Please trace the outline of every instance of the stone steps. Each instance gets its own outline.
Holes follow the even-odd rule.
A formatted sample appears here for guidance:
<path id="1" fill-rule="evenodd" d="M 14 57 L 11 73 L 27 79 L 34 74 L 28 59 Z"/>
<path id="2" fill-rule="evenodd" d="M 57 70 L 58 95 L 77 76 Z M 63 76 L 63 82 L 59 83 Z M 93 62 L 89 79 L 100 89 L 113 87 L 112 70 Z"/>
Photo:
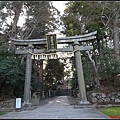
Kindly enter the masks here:
<path id="1" fill-rule="evenodd" d="M 58 96 L 70 96 L 70 89 L 58 89 L 55 95 Z"/>

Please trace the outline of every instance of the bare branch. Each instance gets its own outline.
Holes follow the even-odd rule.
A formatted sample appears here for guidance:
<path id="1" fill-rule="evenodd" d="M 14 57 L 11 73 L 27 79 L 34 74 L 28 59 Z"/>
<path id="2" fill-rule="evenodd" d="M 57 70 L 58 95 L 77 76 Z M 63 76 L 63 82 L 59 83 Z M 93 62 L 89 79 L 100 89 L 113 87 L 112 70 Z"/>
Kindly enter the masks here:
<path id="1" fill-rule="evenodd" d="M 93 66 L 97 74 L 98 68 L 97 66 L 96 68 L 95 62 L 92 58 L 89 52 L 90 51 L 86 51 L 86 53 L 87 53 L 90 60 L 93 64 Z"/>
<path id="2" fill-rule="evenodd" d="M 46 14 L 42 14 L 41 10 L 45 9 L 44 8 L 44 6 L 41 7 L 39 7 L 37 17 L 36 15 L 36 19 L 34 19 L 33 23 L 34 23 L 32 27 L 25 31 L 27 32 L 23 33 L 25 34 L 21 36 L 24 36 L 21 38 L 28 39 L 30 37 L 38 23 L 40 24 L 40 22 L 42 26 L 42 22 L 43 22 L 47 19 L 45 18 L 50 16 L 48 14 L 44 15 Z M 29 19 L 29 16 L 28 17 Z M 27 26 L 26 27 L 27 29 Z"/>

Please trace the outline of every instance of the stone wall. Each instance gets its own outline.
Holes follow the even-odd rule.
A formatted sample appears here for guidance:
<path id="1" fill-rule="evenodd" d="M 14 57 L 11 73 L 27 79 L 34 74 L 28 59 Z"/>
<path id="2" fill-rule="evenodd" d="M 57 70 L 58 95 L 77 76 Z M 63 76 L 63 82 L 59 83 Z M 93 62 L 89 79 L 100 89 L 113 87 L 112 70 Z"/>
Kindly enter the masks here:
<path id="1" fill-rule="evenodd" d="M 12 99 L 8 100 L 0 102 L 0 108 L 15 108 L 15 99 Z"/>
<path id="2" fill-rule="evenodd" d="M 120 92 L 112 92 L 107 94 L 103 93 L 92 93 L 88 95 L 88 99 L 92 104 L 97 103 L 97 104 L 102 103 L 120 103 Z"/>

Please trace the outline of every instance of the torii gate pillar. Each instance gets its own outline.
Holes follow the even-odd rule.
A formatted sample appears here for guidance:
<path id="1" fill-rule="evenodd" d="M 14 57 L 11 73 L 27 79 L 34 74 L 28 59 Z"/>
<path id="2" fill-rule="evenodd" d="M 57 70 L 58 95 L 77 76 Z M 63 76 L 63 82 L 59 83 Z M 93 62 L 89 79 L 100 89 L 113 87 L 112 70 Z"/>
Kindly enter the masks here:
<path id="1" fill-rule="evenodd" d="M 32 62 L 31 55 L 29 52 L 27 55 L 26 68 L 25 82 L 24 93 L 24 98 L 23 107 L 31 107 L 32 106 L 31 101 L 31 80 L 32 66 Z M 30 43 L 28 46 L 28 51 L 32 52 L 32 49 L 33 47 Z"/>
<path id="2" fill-rule="evenodd" d="M 80 45 L 79 43 L 76 39 L 74 42 L 74 50 L 75 58 L 76 66 L 78 81 L 79 90 L 80 98 L 80 104 L 90 104 L 89 101 L 87 101 L 86 93 L 84 80 L 83 71 L 81 57 L 80 49 L 79 51 Z"/>

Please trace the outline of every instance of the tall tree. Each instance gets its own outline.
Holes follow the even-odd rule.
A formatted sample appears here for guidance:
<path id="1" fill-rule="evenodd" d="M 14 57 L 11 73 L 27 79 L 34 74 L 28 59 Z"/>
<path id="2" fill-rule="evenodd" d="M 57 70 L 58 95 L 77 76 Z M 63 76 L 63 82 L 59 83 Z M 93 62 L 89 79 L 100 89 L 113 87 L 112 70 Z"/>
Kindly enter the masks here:
<path id="1" fill-rule="evenodd" d="M 115 43 L 117 44 L 116 46 L 119 46 L 118 41 L 118 28 L 116 27 L 112 27 L 113 30 L 117 32 L 116 33 L 113 38 L 113 36 L 111 36 L 111 30 L 109 26 L 105 26 L 103 25 L 103 21 L 101 19 L 103 13 L 103 6 L 100 4 L 103 2 L 99 1 L 86 1 L 88 2 L 82 1 L 71 1 L 66 4 L 66 6 L 67 6 L 61 19 L 65 28 L 63 32 L 65 34 L 68 36 L 74 35 L 78 35 L 88 33 L 97 30 L 98 33 L 96 39 L 92 41 L 84 43 L 85 42 L 79 43 L 82 45 L 93 45 L 93 51 L 89 53 L 89 51 L 87 52 L 90 59 L 93 64 L 94 68 L 94 79 L 97 87 L 101 86 L 100 85 L 100 81 L 99 78 L 102 77 L 100 78 L 104 77 L 99 75 L 100 71 L 102 71 L 103 67 L 107 67 L 106 60 L 108 64 L 109 63 L 109 67 L 112 67 L 110 62 L 108 62 L 110 58 L 107 55 L 108 54 L 106 50 L 110 50 L 111 58 L 111 62 L 114 56 L 112 52 L 111 54 L 111 50 L 112 48 L 113 50 L 113 45 L 111 49 L 111 46 L 110 47 L 111 37 L 112 39 L 116 37 L 116 39 L 117 39 Z M 111 17 L 110 20 L 111 18 L 110 22 L 115 24 L 118 25 L 117 22 L 111 22 L 114 20 L 114 21 L 118 19 L 116 19 L 115 15 L 117 15 L 114 8 L 114 12 L 113 11 L 110 13 L 108 12 L 109 8 L 106 12 L 106 10 L 104 10 L 105 14 L 110 15 L 114 13 L 114 18 Z M 83 61 L 88 58 L 85 57 L 84 51 L 82 54 L 82 61 L 85 62 Z M 118 47 L 117 48 L 118 51 Z M 107 58 L 105 59 L 103 58 Z M 97 74 L 96 72 L 97 70 Z M 106 51 L 106 54 L 105 53 Z M 108 61 L 107 59 L 108 58 Z"/>
<path id="2" fill-rule="evenodd" d="M 84 1 L 77 2 L 73 1 L 68 3 L 67 9 L 65 9 L 64 14 L 61 18 L 62 22 L 63 21 L 65 28 L 65 32 L 68 36 L 73 35 L 77 35 L 84 34 L 88 32 L 93 32 L 91 31 L 99 30 L 99 32 L 103 33 L 104 29 L 101 24 L 100 19 L 99 21 L 100 15 L 98 14 L 100 10 L 101 9 L 97 6 L 100 6 L 99 2 L 87 2 L 87 3 Z M 92 57 L 94 57 L 94 64 L 93 64 L 95 69 L 95 73 L 97 69 L 96 70 L 97 63 L 97 59 L 95 59 L 95 56 L 97 53 L 98 55 L 99 48 L 97 46 L 99 43 L 100 39 L 102 39 L 101 36 L 99 35 L 98 34 L 97 41 L 92 41 L 92 44 L 94 47 L 94 49 L 92 53 Z M 100 85 L 97 74 L 99 73 L 96 73 L 96 77 L 95 81 L 98 87 L 100 86 Z M 91 44 L 89 41 L 86 45 L 88 44 L 89 45 Z M 81 43 L 79 44 L 83 45 L 86 43 Z M 104 33 L 103 35 L 102 37 L 104 37 Z M 101 28 L 101 30 L 98 29 Z M 93 8 L 95 9 L 92 9 Z M 82 58 L 83 60 L 83 57 Z"/>
<path id="3" fill-rule="evenodd" d="M 120 59 L 120 51 L 119 36 L 119 19 L 120 15 L 119 17 L 120 9 L 120 2 L 118 1 L 102 1 L 101 4 L 102 8 L 101 17 L 102 22 L 104 25 L 105 26 L 110 28 L 112 32 L 113 42 L 113 43 L 115 54 L 117 61 L 119 61 Z"/>
<path id="4" fill-rule="evenodd" d="M 22 97 L 24 84 L 25 72 L 25 63 L 24 65 L 25 61 L 21 66 L 20 63 L 20 58 L 15 55 L 13 51 L 8 51 L 8 46 L 6 45 L 2 45 L 0 48 L 0 94 L 1 92 L 0 97 L 3 99 L 5 99 L 9 97 L 10 98 L 15 96 L 18 97 Z"/>
<path id="5" fill-rule="evenodd" d="M 53 6 L 51 1 L 34 1 L 36 2 L 28 1 L 1 1 L 0 3 L 0 7 L 1 13 L 0 11 L 1 17 L 1 32 L 4 33 L 8 33 L 6 34 L 10 37 L 23 39 L 36 38 L 44 37 L 47 33 L 56 29 L 58 29 L 59 25 L 58 22 L 59 22 L 58 18 L 55 18 L 55 15 L 59 17 L 59 11 L 54 7 Z M 19 20 L 22 19 L 22 16 L 25 17 L 25 22 L 22 27 L 18 25 Z M 8 23 L 8 19 L 11 20 L 11 23 Z"/>
<path id="6" fill-rule="evenodd" d="M 53 59 L 50 60 L 49 59 L 45 69 L 44 74 L 44 80 L 46 84 L 53 85 L 53 83 L 57 84 L 58 82 L 59 81 L 64 79 L 64 63 L 62 63 L 58 60 L 53 60 L 55 59 L 51 60 Z"/>
<path id="7" fill-rule="evenodd" d="M 34 1 L 36 2 L 28 1 L 0 1 L 0 32 L 7 37 L 7 39 L 1 39 L 0 39 L 2 43 L 4 41 L 4 45 L 6 45 L 10 46 L 9 52 L 13 49 L 14 51 L 14 47 L 12 43 L 9 38 L 15 38 L 24 39 L 41 38 L 45 36 L 45 34 L 58 28 L 59 25 L 56 23 L 58 23 L 58 19 L 54 18 L 54 15 L 59 15 L 59 11 L 55 8 L 53 6 L 51 1 Z M 15 63 L 14 66 L 14 70 L 11 69 L 13 68 L 9 66 L 12 66 L 6 63 L 6 67 L 8 65 L 10 69 L 9 68 L 9 73 L 7 70 L 2 68 L 1 71 L 1 72 L 5 72 L 13 77 L 12 75 L 16 75 L 14 73 L 19 76 L 20 74 L 19 75 L 19 70 L 16 70 L 15 68 L 19 67 L 22 65 Z M 18 23 L 24 15 L 25 19 L 25 23 L 22 25 L 24 26 L 18 26 Z M 13 59 L 13 60 L 15 59 L 16 60 L 18 56 L 14 56 Z M 12 22 L 10 23 L 9 24 L 9 19 Z M 20 56 L 19 60 L 22 57 L 24 56 Z M 7 77 L 8 80 L 11 79 Z M 39 47 L 41 46 L 38 46 L 35 48 Z M 16 71 L 14 71 L 15 69 Z M 17 76 L 16 78 L 18 78 Z"/>

